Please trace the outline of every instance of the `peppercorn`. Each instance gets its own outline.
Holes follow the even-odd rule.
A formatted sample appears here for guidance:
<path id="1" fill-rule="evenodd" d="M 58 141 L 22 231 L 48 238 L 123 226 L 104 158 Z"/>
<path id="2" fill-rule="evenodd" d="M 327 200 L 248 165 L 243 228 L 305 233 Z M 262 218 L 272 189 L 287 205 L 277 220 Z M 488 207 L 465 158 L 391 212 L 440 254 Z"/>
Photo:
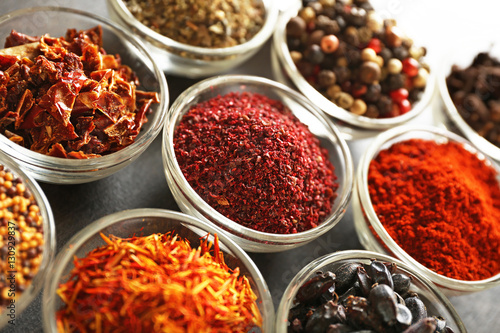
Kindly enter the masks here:
<path id="1" fill-rule="evenodd" d="M 314 21 L 315 17 L 316 19 L 316 14 L 313 8 L 309 7 L 303 7 L 299 12 L 299 16 L 304 19 L 305 22 L 308 23 Z"/>
<path id="2" fill-rule="evenodd" d="M 371 48 L 369 48 L 367 47 L 361 51 L 361 59 L 364 61 L 376 61 L 377 55 L 375 51 Z"/>
<path id="3" fill-rule="evenodd" d="M 343 92 L 350 94 L 355 99 L 362 99 L 366 105 L 365 116 L 391 117 L 408 109 L 408 104 L 382 102 L 378 106 L 378 100 L 381 95 L 388 95 L 391 91 L 403 88 L 408 90 L 409 109 L 421 96 L 426 86 L 429 71 L 420 61 L 425 52 L 425 48 L 415 46 L 396 24 L 396 20 L 383 20 L 367 1 L 329 1 L 307 0 L 302 3 L 307 8 L 300 9 L 298 15 L 304 22 L 301 38 L 291 39 L 287 37 L 290 52 L 302 52 L 302 61 L 297 62 L 298 54 L 293 57 L 297 67 L 306 80 L 324 96 L 334 100 L 338 97 L 337 90 L 332 97 L 331 84 L 327 84 L 324 77 L 319 77 L 321 70 L 329 70 L 335 74 L 337 83 Z M 313 10 L 315 17 L 304 14 Z M 415 67 L 401 64 L 405 60 Z M 294 25 L 293 17 L 288 24 Z M 320 48 L 310 46 L 317 43 Z M 358 107 L 352 109 L 359 113 Z M 372 84 L 377 88 L 369 89 Z M 310 63 L 310 67 L 301 62 Z M 420 71 L 424 67 L 428 72 Z M 309 23 L 305 17 L 312 19 Z M 298 39 L 300 46 L 295 45 Z"/>
<path id="4" fill-rule="evenodd" d="M 405 58 L 402 62 L 402 71 L 410 77 L 414 77 L 418 74 L 419 64 L 417 60 L 413 58 L 409 57 Z"/>
<path id="5" fill-rule="evenodd" d="M 307 45 L 316 44 L 320 45 L 321 42 L 324 35 L 325 35 L 324 31 L 320 30 L 315 30 L 309 34 L 307 38 Z"/>
<path id="6" fill-rule="evenodd" d="M 304 58 L 311 62 L 313 64 L 318 64 L 322 62 L 324 58 L 324 54 L 321 50 L 320 46 L 316 44 L 313 44 L 308 46 L 306 50 L 304 52 Z"/>
<path id="7" fill-rule="evenodd" d="M 26 188 L 22 180 L 4 167 L 0 165 L 0 183 L 6 190 L 0 197 L 0 213 L 2 224 L 0 228 L 0 241 L 3 245 L 0 249 L 0 267 L 2 276 L 7 276 L 9 272 L 16 271 L 14 286 L 8 281 L 0 279 L 0 304 L 3 308 L 10 303 L 12 298 L 18 299 L 31 283 L 39 268 L 42 256 L 43 231 L 42 220 L 37 204 L 34 198 Z"/>
<path id="8" fill-rule="evenodd" d="M 336 77 L 334 72 L 330 70 L 324 69 L 319 72 L 318 77 L 318 82 L 319 86 L 324 87 L 328 87 L 334 85 L 336 82 Z"/>
<path id="9" fill-rule="evenodd" d="M 337 105 L 345 109 L 350 109 L 354 101 L 353 97 L 349 94 L 344 92 L 340 92 L 337 96 L 335 100 Z"/>
<path id="10" fill-rule="evenodd" d="M 418 74 L 413 78 L 413 86 L 417 88 L 421 88 L 425 87 L 426 84 L 428 79 L 429 73 L 425 68 L 421 68 L 418 70 Z"/>
<path id="11" fill-rule="evenodd" d="M 387 68 L 389 73 L 392 74 L 399 74 L 401 71 L 403 67 L 401 62 L 400 60 L 396 58 L 393 58 L 388 61 L 388 63 Z"/>
<path id="12" fill-rule="evenodd" d="M 356 99 L 353 103 L 351 107 L 350 106 L 350 111 L 355 114 L 359 115 L 363 115 L 366 111 L 367 110 L 367 106 L 365 102 L 364 101 L 360 99 Z"/>
<path id="13" fill-rule="evenodd" d="M 323 37 L 322 36 L 321 43 L 321 50 L 326 53 L 331 53 L 335 52 L 338 48 L 339 46 L 339 42 L 338 38 L 334 35 L 330 34 Z"/>
<path id="14" fill-rule="evenodd" d="M 372 61 L 367 61 L 362 64 L 362 65 L 359 72 L 360 78 L 361 81 L 367 84 L 371 84 L 379 80 L 381 74 L 381 70 L 377 63 L 376 63 Z"/>
<path id="15" fill-rule="evenodd" d="M 286 29 L 287 35 L 297 38 L 300 38 L 305 31 L 306 29 L 306 23 L 302 17 L 298 16 L 291 18 L 289 22 L 287 24 Z"/>

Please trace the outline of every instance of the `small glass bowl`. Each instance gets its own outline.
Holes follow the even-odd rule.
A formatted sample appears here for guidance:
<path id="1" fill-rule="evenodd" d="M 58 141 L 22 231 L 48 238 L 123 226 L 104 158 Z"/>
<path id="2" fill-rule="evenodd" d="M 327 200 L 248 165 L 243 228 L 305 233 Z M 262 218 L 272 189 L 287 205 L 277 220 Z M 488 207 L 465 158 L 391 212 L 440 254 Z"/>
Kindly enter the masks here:
<path id="1" fill-rule="evenodd" d="M 7 325 L 8 321 L 15 319 L 34 299 L 38 294 L 42 288 L 46 278 L 48 278 L 48 273 L 51 262 L 52 263 L 56 247 L 56 234 L 54 218 L 49 202 L 42 190 L 34 179 L 22 170 L 16 162 L 0 151 L 0 165 L 4 166 L 9 171 L 15 176 L 19 177 L 27 190 L 32 194 L 39 208 L 39 213 L 42 219 L 43 231 L 42 259 L 38 271 L 27 288 L 22 293 L 20 297 L 15 299 L 15 307 L 11 309 L 6 307 L 1 309 L 0 314 L 0 329 Z M 19 251 L 20 243 L 14 244 L 8 244 L 6 240 L 5 245 L 11 245 Z M 9 316 L 11 310 L 13 311 L 14 317 Z M 14 274 L 22 274 L 20 271 Z"/>
<path id="2" fill-rule="evenodd" d="M 438 72 L 436 76 L 437 84 L 441 100 L 441 104 L 448 121 L 448 127 L 454 130 L 456 129 L 472 143 L 476 148 L 499 164 L 500 162 L 500 147 L 496 146 L 478 134 L 478 132 L 468 125 L 459 113 L 449 93 L 446 81 L 454 64 L 463 69 L 469 67 L 477 54 L 481 52 L 488 52 L 494 57 L 500 58 L 500 44 L 496 41 L 483 36 L 476 38 L 467 40 L 458 44 L 468 46 L 459 50 L 457 43 L 452 44 L 446 49 L 448 50 L 442 57 Z"/>
<path id="3" fill-rule="evenodd" d="M 500 285 L 500 273 L 487 279 L 476 281 L 469 281 L 454 279 L 436 273 L 414 259 L 397 244 L 385 229 L 378 218 L 372 205 L 368 189 L 368 169 L 371 161 L 377 156 L 380 151 L 388 148 L 395 143 L 413 138 L 419 138 L 431 140 L 438 142 L 457 142 L 463 144 L 466 149 L 477 154 L 480 159 L 484 159 L 498 171 L 498 178 L 500 182 L 500 171 L 495 165 L 463 138 L 447 130 L 429 126 L 402 126 L 387 131 L 377 136 L 365 152 L 361 159 L 357 170 L 355 188 L 352 202 L 353 206 L 354 223 L 356 232 L 361 243 L 365 249 L 394 256 L 412 267 L 417 272 L 426 277 L 439 287 L 447 296 L 456 296 L 483 290 Z"/>
<path id="4" fill-rule="evenodd" d="M 204 80 L 192 86 L 179 96 L 169 110 L 169 118 L 163 132 L 163 160 L 167 181 L 177 203 L 182 211 L 214 224 L 229 232 L 230 237 L 245 250 L 252 252 L 276 252 L 291 249 L 305 244 L 320 236 L 335 226 L 344 215 L 351 196 L 353 180 L 353 161 L 348 147 L 333 123 L 328 119 L 309 101 L 301 95 L 283 85 L 268 79 L 253 76 L 225 75 Z M 310 131 L 320 139 L 321 143 L 328 151 L 338 179 L 337 197 L 334 202 L 331 214 L 318 226 L 309 230 L 293 234 L 274 234 L 259 231 L 245 227 L 227 218 L 213 208 L 199 196 L 186 180 L 177 162 L 173 142 L 174 132 L 184 114 L 197 104 L 228 92 L 244 92 L 259 93 L 273 99 L 281 101 L 290 108 L 295 116 L 303 123 L 308 126 Z"/>
<path id="5" fill-rule="evenodd" d="M 213 235 L 218 234 L 220 248 L 223 253 L 226 264 L 231 268 L 239 267 L 241 274 L 247 277 L 254 292 L 258 298 L 256 302 L 263 318 L 262 332 L 268 333 L 273 332 L 275 311 L 271 296 L 266 283 L 258 268 L 247 254 L 231 240 L 227 236 L 221 229 L 207 224 L 199 220 L 181 213 L 162 209 L 132 209 L 111 214 L 94 221 L 71 238 L 57 256 L 51 269 L 51 279 L 47 279 L 44 287 L 43 304 L 43 323 L 45 332 L 57 332 L 56 319 L 56 312 L 63 303 L 57 295 L 56 291 L 61 283 L 66 281 L 73 267 L 73 260 L 75 256 L 80 258 L 85 256 L 94 249 L 105 244 L 100 235 L 102 233 L 107 236 L 111 234 L 120 237 L 145 236 L 157 233 L 166 233 L 174 230 L 178 236 L 188 240 L 193 248 L 197 247 L 200 243 L 200 238 L 210 234 L 209 241 L 213 241 Z"/>
<path id="6" fill-rule="evenodd" d="M 286 28 L 288 21 L 292 18 L 297 16 L 298 12 L 301 8 L 300 1 L 294 1 L 280 16 L 273 35 L 272 54 L 272 66 L 273 76 L 276 80 L 285 84 L 293 85 L 323 111 L 330 116 L 336 119 L 340 130 L 345 134 L 347 139 L 357 139 L 374 136 L 383 130 L 395 127 L 408 122 L 420 114 L 429 104 L 434 94 L 434 88 L 435 82 L 433 69 L 430 71 L 426 86 L 419 101 L 415 102 L 411 110 L 403 115 L 391 118 L 376 119 L 363 116 L 357 115 L 336 105 L 324 96 L 309 83 L 299 71 L 293 61 L 288 48 L 286 36 Z"/>
<path id="7" fill-rule="evenodd" d="M 332 253 L 321 257 L 313 261 L 299 271 L 289 284 L 282 297 L 277 311 L 276 320 L 276 333 L 287 333 L 289 311 L 294 305 L 293 301 L 299 288 L 310 279 L 315 276 L 318 271 L 324 272 L 328 270 L 332 271 L 344 264 L 349 262 L 370 264 L 372 258 L 384 262 L 397 263 L 397 272 L 405 274 L 412 277 L 412 284 L 410 289 L 418 294 L 426 306 L 429 315 L 441 316 L 447 321 L 447 325 L 451 327 L 456 332 L 466 333 L 467 331 L 453 306 L 444 294 L 426 277 L 407 264 L 387 255 L 363 250 L 347 250 Z"/>
<path id="8" fill-rule="evenodd" d="M 265 21 L 263 27 L 253 38 L 242 44 L 225 48 L 208 48 L 181 43 L 158 33 L 146 26 L 134 17 L 122 0 L 107 0 L 110 16 L 116 21 L 120 23 L 144 40 L 160 68 L 167 73 L 190 78 L 200 78 L 223 73 L 239 65 L 251 57 L 260 49 L 273 33 L 278 16 L 279 9 L 275 0 L 262 0 L 265 8 Z"/>
<path id="9" fill-rule="evenodd" d="M 0 36 L 7 37 L 13 29 L 29 35 L 38 36 L 47 33 L 54 37 L 64 36 L 68 28 L 86 29 L 101 25 L 103 34 L 103 46 L 108 54 L 119 54 L 124 65 L 128 65 L 136 72 L 141 84 L 139 88 L 146 91 L 158 92 L 160 103 L 152 105 L 152 111 L 134 143 L 117 152 L 96 158 L 78 160 L 59 158 L 38 153 L 23 147 L 11 141 L 6 136 L 0 135 L 0 145 L 2 150 L 22 166 L 28 173 L 38 180 L 49 183 L 66 184 L 74 184 L 90 182 L 106 177 L 124 167 L 140 156 L 152 142 L 161 130 L 168 107 L 169 95 L 166 79 L 155 63 L 142 43 L 136 38 L 125 32 L 117 25 L 93 14 L 73 9 L 57 7 L 36 7 L 17 10 L 0 17 Z"/>

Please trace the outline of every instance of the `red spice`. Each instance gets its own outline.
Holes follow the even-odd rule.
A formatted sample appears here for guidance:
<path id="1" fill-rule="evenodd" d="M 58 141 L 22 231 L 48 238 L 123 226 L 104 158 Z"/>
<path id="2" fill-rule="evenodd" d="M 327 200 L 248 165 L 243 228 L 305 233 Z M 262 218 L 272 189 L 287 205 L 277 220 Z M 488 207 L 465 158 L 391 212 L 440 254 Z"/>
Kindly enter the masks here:
<path id="1" fill-rule="evenodd" d="M 197 105 L 184 115 L 174 134 L 174 144 L 177 160 L 184 175 L 191 186 L 206 202 L 226 217 L 247 227 L 264 232 L 286 234 L 304 231 L 316 227 L 330 214 L 338 186 L 333 166 L 329 160 L 327 150 L 321 147 L 318 139 L 281 102 L 259 94 L 233 92 L 226 95 L 213 98 Z"/>
<path id="2" fill-rule="evenodd" d="M 420 139 L 413 139 L 398 143 L 383 151 L 371 162 L 368 175 L 369 191 L 375 212 L 386 230 L 401 247 L 416 260 L 433 271 L 451 278 L 463 280 L 478 280 L 487 278 L 500 273 L 500 188 L 496 171 L 458 143 L 451 142 L 443 144 Z"/>
<path id="3" fill-rule="evenodd" d="M 75 159 L 92 158 L 111 153 L 132 144 L 147 120 L 146 115 L 151 112 L 150 105 L 159 102 L 157 93 L 138 90 L 139 80 L 131 68 L 121 63 L 120 57 L 106 54 L 102 47 L 102 27 L 97 27 L 84 31 L 68 30 L 65 37 L 54 38 L 47 35 L 40 37 L 28 36 L 14 31 L 7 37 L 5 47 L 14 47 L 4 52 L 14 54 L 0 54 L 0 133 L 22 146 L 36 152 L 52 156 Z M 19 47 L 24 45 L 21 49 L 29 48 L 30 52 L 18 54 Z"/>
<path id="4" fill-rule="evenodd" d="M 191 247 L 189 242 L 171 233 L 124 239 L 113 236 L 101 236 L 107 244 L 92 251 L 86 257 L 74 259 L 74 268 L 68 281 L 60 285 L 57 292 L 65 305 L 56 313 L 58 332 L 246 332 L 262 326 L 262 318 L 256 303 L 256 298 L 246 277 L 241 275 L 237 266 L 233 271 L 225 264 L 223 256 L 219 249 L 217 235 L 214 242 L 214 256 L 210 254 L 211 245 L 205 237 L 197 249 Z"/>

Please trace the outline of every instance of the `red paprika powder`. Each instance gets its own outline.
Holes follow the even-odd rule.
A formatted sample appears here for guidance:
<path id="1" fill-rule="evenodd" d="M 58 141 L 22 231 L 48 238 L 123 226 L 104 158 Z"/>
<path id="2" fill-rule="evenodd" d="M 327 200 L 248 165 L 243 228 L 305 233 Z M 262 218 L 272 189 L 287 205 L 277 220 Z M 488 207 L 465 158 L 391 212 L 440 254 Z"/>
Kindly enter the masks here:
<path id="1" fill-rule="evenodd" d="M 184 115 L 174 133 L 174 147 L 177 160 L 186 179 L 195 191 L 212 207 L 228 218 L 249 228 L 270 233 L 287 234 L 299 232 L 316 227 L 330 214 L 338 186 L 333 166 L 329 160 L 327 149 L 321 147 L 319 141 L 299 119 L 281 102 L 256 93 L 240 93 L 232 92 L 198 104 L 191 109 Z"/>
<path id="2" fill-rule="evenodd" d="M 397 143 L 385 150 L 381 151 L 369 166 L 368 179 L 369 192 L 374 209 L 380 221 L 392 238 L 410 255 L 416 260 L 433 271 L 451 278 L 463 280 L 481 280 L 500 273 L 500 187 L 495 169 L 485 163 L 458 143 L 452 142 L 439 144 L 434 141 L 419 139 L 413 139 Z"/>

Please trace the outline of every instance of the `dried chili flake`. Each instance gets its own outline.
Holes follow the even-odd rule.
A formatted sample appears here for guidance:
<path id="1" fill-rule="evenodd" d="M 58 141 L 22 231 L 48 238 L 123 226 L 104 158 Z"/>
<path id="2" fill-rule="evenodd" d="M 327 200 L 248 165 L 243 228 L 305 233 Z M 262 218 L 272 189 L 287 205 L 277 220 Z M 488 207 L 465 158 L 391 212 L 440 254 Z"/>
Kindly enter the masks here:
<path id="1" fill-rule="evenodd" d="M 201 240 L 201 245 L 197 248 L 192 248 L 188 241 L 172 233 L 151 235 L 144 237 L 121 238 L 100 234 L 107 245 L 95 249 L 83 258 L 74 258 L 74 268 L 68 281 L 59 286 L 58 293 L 65 305 L 56 314 L 59 332 L 197 332 L 245 332 L 262 325 L 262 318 L 256 303 L 256 297 L 247 278 L 241 274 L 238 267 L 231 269 L 226 265 L 219 249 L 217 235 L 213 243 L 208 243 L 208 235 Z"/>
<path id="2" fill-rule="evenodd" d="M 174 147 L 178 163 L 186 179 L 196 192 L 212 207 L 228 218 L 247 227 L 264 232 L 285 234 L 300 232 L 316 227 L 330 214 L 338 186 L 334 168 L 329 159 L 327 150 L 321 146 L 319 141 L 299 119 L 295 117 L 290 109 L 280 102 L 259 94 L 233 92 L 201 103 L 195 106 L 184 115 L 174 133 Z"/>
<path id="3" fill-rule="evenodd" d="M 47 155 L 74 159 L 91 158 L 112 153 L 133 143 L 147 119 L 146 115 L 152 112 L 150 108 L 151 104 L 159 102 L 157 93 L 138 91 L 139 80 L 131 68 L 121 63 L 120 57 L 107 54 L 102 47 L 102 30 L 99 25 L 91 29 L 83 31 L 69 29 L 64 37 L 55 38 L 47 35 L 40 37 L 33 37 L 14 31 L 7 37 L 5 46 L 15 48 L 29 45 L 31 57 L 21 51 L 18 55 L 0 54 L 0 132 L 14 142 L 34 151 Z"/>

